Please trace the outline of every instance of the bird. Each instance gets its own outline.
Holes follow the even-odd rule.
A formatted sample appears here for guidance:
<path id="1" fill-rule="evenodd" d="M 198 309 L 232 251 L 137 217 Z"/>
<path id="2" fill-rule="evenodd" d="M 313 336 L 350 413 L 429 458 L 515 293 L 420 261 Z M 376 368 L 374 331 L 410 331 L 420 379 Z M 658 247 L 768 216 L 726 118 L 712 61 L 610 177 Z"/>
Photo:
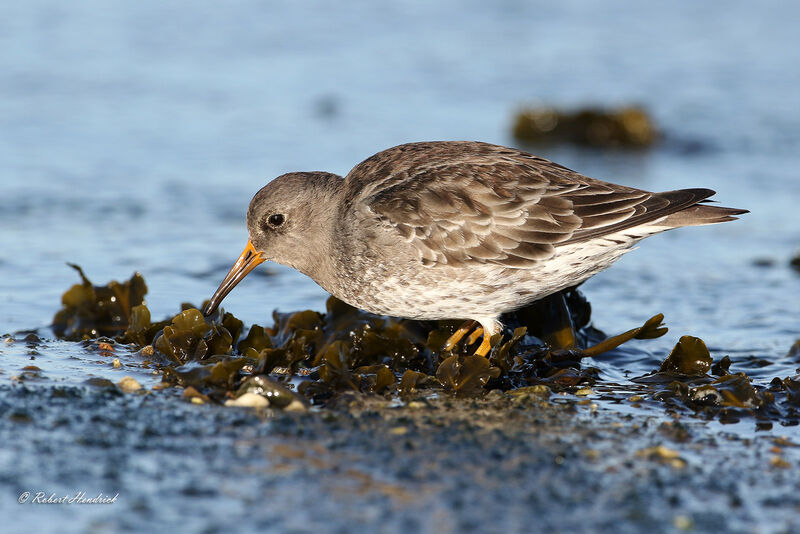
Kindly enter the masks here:
<path id="1" fill-rule="evenodd" d="M 353 306 L 375 314 L 421 320 L 459 319 L 468 321 L 452 335 L 445 348 L 452 348 L 467 332 L 476 328 L 470 339 L 484 338 L 474 354 L 485 356 L 491 351 L 491 337 L 501 331 L 500 315 L 581 283 L 611 265 L 643 238 L 675 228 L 733 221 L 748 210 L 709 205 L 713 189 L 697 188 L 653 192 L 590 178 L 552 161 L 514 148 L 474 141 L 413 142 L 384 150 L 356 165 L 345 177 L 326 172 L 290 172 L 274 179 L 254 194 L 245 217 L 250 240 L 207 304 L 203 314 L 211 315 L 230 291 L 259 264 L 268 260 L 289 266 L 310 277 L 327 292 Z"/>

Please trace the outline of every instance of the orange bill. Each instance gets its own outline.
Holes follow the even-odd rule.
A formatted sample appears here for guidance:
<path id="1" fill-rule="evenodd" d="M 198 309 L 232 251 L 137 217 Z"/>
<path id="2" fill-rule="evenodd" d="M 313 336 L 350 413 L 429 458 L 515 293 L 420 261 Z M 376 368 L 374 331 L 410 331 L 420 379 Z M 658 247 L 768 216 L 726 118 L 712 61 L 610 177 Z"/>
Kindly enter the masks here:
<path id="1" fill-rule="evenodd" d="M 212 296 L 203 313 L 207 316 L 213 313 L 222 301 L 239 282 L 257 266 L 265 261 L 260 252 L 256 251 L 250 240 L 248 240 L 246 247 Z"/>

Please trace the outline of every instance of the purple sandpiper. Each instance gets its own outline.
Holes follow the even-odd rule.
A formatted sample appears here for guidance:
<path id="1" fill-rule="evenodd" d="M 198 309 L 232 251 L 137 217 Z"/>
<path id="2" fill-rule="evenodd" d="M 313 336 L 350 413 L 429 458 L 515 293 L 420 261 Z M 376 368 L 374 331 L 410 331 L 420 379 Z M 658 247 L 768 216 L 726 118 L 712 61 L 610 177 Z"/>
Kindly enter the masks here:
<path id="1" fill-rule="evenodd" d="M 475 354 L 488 355 L 491 336 L 501 331 L 500 315 L 582 282 L 612 264 L 642 238 L 674 228 L 731 221 L 748 210 L 708 205 L 714 190 L 697 188 L 655 193 L 589 178 L 551 161 L 515 149 L 479 142 L 421 142 L 401 145 L 376 154 L 354 167 L 345 178 L 326 172 L 300 172 L 283 174 L 266 185 L 252 198 L 247 214 L 248 244 L 209 301 L 204 314 L 212 314 L 232 288 L 260 263 L 270 260 L 289 266 L 309 276 L 329 293 L 356 307 L 377 314 L 424 320 L 463 319 L 482 328 L 483 340 Z M 451 348 L 469 329 L 465 324 L 446 345 Z"/>

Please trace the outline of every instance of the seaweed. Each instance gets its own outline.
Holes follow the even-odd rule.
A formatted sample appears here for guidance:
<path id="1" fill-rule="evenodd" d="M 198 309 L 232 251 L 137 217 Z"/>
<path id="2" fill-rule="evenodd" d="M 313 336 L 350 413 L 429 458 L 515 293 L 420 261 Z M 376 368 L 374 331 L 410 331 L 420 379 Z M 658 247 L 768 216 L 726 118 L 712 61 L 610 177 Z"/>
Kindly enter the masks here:
<path id="1" fill-rule="evenodd" d="M 461 395 L 473 396 L 482 390 L 490 378 L 498 378 L 501 369 L 492 366 L 486 358 L 476 355 L 454 355 L 445 359 L 439 366 L 435 376 L 445 389 Z"/>
<path id="2" fill-rule="evenodd" d="M 643 108 L 633 106 L 614 109 L 586 108 L 573 111 L 565 111 L 547 107 L 523 109 L 515 117 L 512 132 L 517 140 L 527 143 L 570 143 L 580 145 L 599 147 L 614 147 L 637 148 L 649 147 L 657 141 L 659 136 L 651 118 Z"/>
<path id="3" fill-rule="evenodd" d="M 800 273 L 800 252 L 798 252 L 790 259 L 789 264 L 789 266 L 794 270 L 799 273 Z"/>
<path id="4" fill-rule="evenodd" d="M 373 395 L 406 400 L 442 393 L 462 397 L 480 397 L 492 390 L 510 393 L 517 402 L 528 398 L 544 403 L 553 393 L 581 398 L 595 393 L 600 371 L 587 363 L 632 340 L 657 338 L 667 333 L 662 313 L 649 318 L 640 327 L 609 337 L 591 326 L 591 306 L 575 287 L 501 317 L 505 330 L 494 338 L 488 357 L 473 355 L 480 336 L 471 335 L 445 352 L 445 342 L 459 325 L 458 321 L 420 321 L 372 315 L 330 296 L 324 313 L 307 310 L 290 313 L 273 313 L 271 326 L 252 325 L 247 330 L 239 319 L 220 309 L 207 318 L 191 304 L 184 304 L 178 314 L 154 323 L 143 299 L 147 287 L 138 272 L 126 283 L 111 282 L 106 286 L 94 286 L 76 265 L 83 282 L 70 288 L 63 297 L 64 308 L 57 313 L 52 326 L 57 336 L 67 339 L 92 339 L 92 349 L 113 356 L 115 343 L 123 343 L 156 360 L 163 386 L 184 388 L 183 398 L 195 403 L 213 402 L 235 407 L 305 410 L 310 404 L 333 406 L 351 403 L 352 396 Z M 683 335 L 653 373 L 633 379 L 637 391 L 602 382 L 605 397 L 637 403 L 661 403 L 668 411 L 692 413 L 726 422 L 753 416 L 763 428 L 778 420 L 790 422 L 800 420 L 800 376 L 775 378 L 768 388 L 754 384 L 746 374 L 730 372 L 731 360 L 726 354 L 715 360 L 702 339 Z M 786 356 L 795 359 L 800 352 L 796 343 Z M 113 383 L 96 384 L 118 390 Z M 126 385 L 125 390 L 139 391 Z"/>
<path id="5" fill-rule="evenodd" d="M 199 310 L 195 308 L 189 308 L 174 316 L 169 325 L 164 326 L 162 330 L 154 336 L 152 344 L 155 349 L 176 363 L 182 363 L 191 360 L 202 360 L 213 355 L 230 354 L 234 340 L 234 335 L 238 336 L 241 331 L 242 323 L 230 314 L 225 314 L 220 323 L 208 322 Z"/>
<path id="6" fill-rule="evenodd" d="M 685 375 L 704 375 L 711 369 L 712 359 L 708 350 L 705 344 L 701 339 L 690 336 L 682 336 L 668 356 L 662 363 L 659 370 L 662 372 L 670 372 L 679 373 Z"/>
<path id="7" fill-rule="evenodd" d="M 112 281 L 104 286 L 94 286 L 86 276 L 81 268 L 74 264 L 67 264 L 77 271 L 82 282 L 74 285 L 62 295 L 62 308 L 54 317 L 52 327 L 55 334 L 58 338 L 75 341 L 103 336 L 114 337 L 124 332 L 129 326 L 133 307 L 144 304 L 144 296 L 147 292 L 147 287 L 141 274 L 135 272 L 128 281 L 123 283 Z"/>

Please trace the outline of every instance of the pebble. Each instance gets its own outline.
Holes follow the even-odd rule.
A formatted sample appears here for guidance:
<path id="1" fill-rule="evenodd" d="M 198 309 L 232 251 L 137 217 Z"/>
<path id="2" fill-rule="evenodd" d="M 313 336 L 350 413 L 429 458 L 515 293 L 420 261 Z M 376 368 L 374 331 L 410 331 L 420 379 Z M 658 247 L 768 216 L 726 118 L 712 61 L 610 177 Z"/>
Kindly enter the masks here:
<path id="1" fill-rule="evenodd" d="M 770 460 L 770 465 L 773 467 L 783 469 L 787 469 L 791 467 L 790 463 L 780 456 L 773 456 Z"/>
<path id="2" fill-rule="evenodd" d="M 182 398 L 190 400 L 193 404 L 203 404 L 210 401 L 209 397 L 199 392 L 198 390 L 191 386 L 185 388 L 182 394 Z"/>
<path id="3" fill-rule="evenodd" d="M 284 408 L 284 411 L 293 412 L 306 412 L 308 409 L 306 405 L 301 402 L 297 400 L 293 400 L 291 403 Z"/>
<path id="4" fill-rule="evenodd" d="M 141 390 L 143 387 L 137 380 L 128 376 L 124 376 L 118 383 L 119 388 L 124 392 L 129 393 Z"/>
<path id="5" fill-rule="evenodd" d="M 262 408 L 268 407 L 270 403 L 266 398 L 258 394 L 246 392 L 235 399 L 229 399 L 225 401 L 225 406 L 243 407 Z"/>

